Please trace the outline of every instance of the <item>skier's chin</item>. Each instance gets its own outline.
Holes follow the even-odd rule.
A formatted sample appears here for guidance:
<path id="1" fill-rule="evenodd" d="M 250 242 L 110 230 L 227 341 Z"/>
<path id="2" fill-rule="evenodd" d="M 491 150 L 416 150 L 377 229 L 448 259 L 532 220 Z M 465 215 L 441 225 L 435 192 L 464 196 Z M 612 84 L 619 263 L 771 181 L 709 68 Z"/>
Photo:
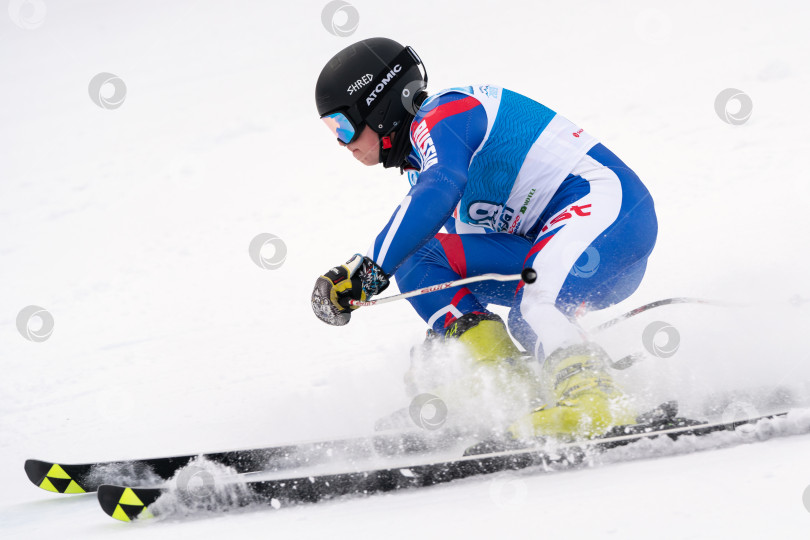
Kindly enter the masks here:
<path id="1" fill-rule="evenodd" d="M 373 166 L 379 164 L 380 162 L 378 157 L 371 154 L 362 154 L 358 153 L 354 153 L 354 157 L 360 162 L 366 166 Z"/>

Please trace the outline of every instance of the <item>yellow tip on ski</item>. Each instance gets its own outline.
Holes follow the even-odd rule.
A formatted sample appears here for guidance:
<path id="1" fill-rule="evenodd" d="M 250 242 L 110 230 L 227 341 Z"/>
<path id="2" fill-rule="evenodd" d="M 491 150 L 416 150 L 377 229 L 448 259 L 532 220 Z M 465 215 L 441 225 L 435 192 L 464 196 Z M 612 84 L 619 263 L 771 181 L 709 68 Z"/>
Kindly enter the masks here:
<path id="1" fill-rule="evenodd" d="M 122 494 L 119 500 L 119 504 L 123 504 L 136 506 L 145 506 L 141 500 L 137 496 L 131 488 L 126 488 Z"/>
<path id="2" fill-rule="evenodd" d="M 64 492 L 65 493 L 71 494 L 86 493 L 86 491 L 74 481 L 72 479 Z"/>
<path id="3" fill-rule="evenodd" d="M 120 505 L 116 505 L 116 508 L 112 515 L 112 517 L 121 521 L 127 522 L 131 521 L 130 519 L 121 507 Z"/>
<path id="4" fill-rule="evenodd" d="M 72 479 L 64 470 L 59 464 L 53 464 L 49 471 L 46 475 L 47 477 L 65 479 Z"/>
<path id="5" fill-rule="evenodd" d="M 40 483 L 39 487 L 45 490 L 50 491 L 55 493 L 59 493 L 58 489 L 53 485 L 47 477 L 43 479 L 44 480 Z"/>

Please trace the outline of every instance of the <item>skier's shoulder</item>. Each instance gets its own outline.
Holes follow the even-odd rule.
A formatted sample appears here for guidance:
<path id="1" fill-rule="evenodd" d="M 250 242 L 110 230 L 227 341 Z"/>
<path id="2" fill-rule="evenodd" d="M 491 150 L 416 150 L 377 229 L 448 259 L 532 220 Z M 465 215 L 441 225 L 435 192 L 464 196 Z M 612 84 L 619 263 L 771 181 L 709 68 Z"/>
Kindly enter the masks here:
<path id="1" fill-rule="evenodd" d="M 492 122 L 501 113 L 509 116 L 530 119 L 537 116 L 553 117 L 557 113 L 535 98 L 518 91 L 491 84 L 483 84 L 463 88 L 469 90 L 469 95 L 480 102 Z M 458 92 L 463 89 L 450 89 Z"/>
<path id="2" fill-rule="evenodd" d="M 465 127 L 474 131 L 476 127 L 486 132 L 488 127 L 497 117 L 502 101 L 505 97 L 510 104 L 513 100 L 533 101 L 523 95 L 496 85 L 488 84 L 479 84 L 475 85 L 451 87 L 432 94 L 420 105 L 411 125 L 411 134 L 429 131 L 436 125 L 447 118 L 472 119 Z"/>
<path id="3" fill-rule="evenodd" d="M 419 107 L 415 117 L 413 125 L 417 125 L 421 123 L 426 119 L 433 119 L 440 116 L 443 118 L 456 114 L 466 112 L 482 104 L 480 96 L 476 95 L 475 86 L 455 86 L 441 90 L 427 97 Z"/>
<path id="4" fill-rule="evenodd" d="M 448 150 L 459 146 L 476 148 L 486 133 L 488 116 L 480 97 L 473 86 L 446 88 L 429 96 L 420 106 L 410 126 L 410 135 L 414 148 L 424 153 L 428 146 L 438 145 Z M 434 131 L 435 126 L 448 126 L 445 130 Z"/>
<path id="5" fill-rule="evenodd" d="M 417 118 L 426 116 L 439 107 L 455 102 L 462 101 L 469 103 L 477 102 L 488 112 L 496 110 L 503 100 L 512 101 L 532 101 L 539 103 L 525 94 L 496 85 L 490 84 L 478 84 L 474 85 L 447 88 L 429 96 L 422 104 L 417 114 Z"/>

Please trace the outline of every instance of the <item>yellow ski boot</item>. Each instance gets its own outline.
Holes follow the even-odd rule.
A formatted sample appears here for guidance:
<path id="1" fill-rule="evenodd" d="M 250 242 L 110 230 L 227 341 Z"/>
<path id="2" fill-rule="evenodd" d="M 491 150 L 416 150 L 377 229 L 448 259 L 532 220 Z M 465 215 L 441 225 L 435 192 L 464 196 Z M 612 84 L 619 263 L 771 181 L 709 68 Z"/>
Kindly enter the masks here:
<path id="1" fill-rule="evenodd" d="M 548 387 L 548 393 L 556 402 L 554 406 L 544 406 L 534 410 L 527 416 L 509 427 L 509 434 L 516 439 L 535 437 L 576 438 L 590 438 L 602 435 L 615 425 L 635 424 L 637 414 L 628 397 L 613 381 L 605 366 L 606 353 L 594 344 L 582 344 L 558 350 L 548 357 L 543 366 L 543 380 Z"/>
<path id="2" fill-rule="evenodd" d="M 423 345 L 412 350 L 412 366 L 404 378 L 410 395 L 414 395 L 422 391 L 434 393 L 446 401 L 463 401 L 486 395 L 510 397 L 525 404 L 540 392 L 540 380 L 529 365 L 533 358 L 520 351 L 513 342 L 502 319 L 497 315 L 489 313 L 470 313 L 459 317 L 442 335 L 429 330 L 429 336 Z M 468 369 L 458 374 L 457 378 L 439 382 L 428 377 L 428 384 L 417 384 L 417 375 L 420 371 L 419 363 L 425 356 L 428 365 L 442 371 L 445 351 L 442 347 L 454 341 L 461 345 L 462 356 L 471 361 Z"/>
<path id="3" fill-rule="evenodd" d="M 499 316 L 492 314 L 471 314 L 464 315 L 456 320 L 445 333 L 445 338 L 456 338 L 458 342 L 464 345 L 473 362 L 482 363 L 515 362 L 524 355 L 515 345 L 508 333 L 504 323 Z"/>

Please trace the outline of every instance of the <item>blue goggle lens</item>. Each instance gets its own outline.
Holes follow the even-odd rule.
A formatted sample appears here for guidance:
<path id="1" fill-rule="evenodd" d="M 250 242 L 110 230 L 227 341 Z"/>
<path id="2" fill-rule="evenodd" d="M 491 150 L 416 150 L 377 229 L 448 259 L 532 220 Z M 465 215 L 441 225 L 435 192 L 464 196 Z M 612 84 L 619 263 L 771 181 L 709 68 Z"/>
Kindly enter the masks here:
<path id="1" fill-rule="evenodd" d="M 342 112 L 337 112 L 325 116 L 321 118 L 333 134 L 339 140 L 345 144 L 347 144 L 353 140 L 356 134 L 355 128 L 351 121 Z"/>

